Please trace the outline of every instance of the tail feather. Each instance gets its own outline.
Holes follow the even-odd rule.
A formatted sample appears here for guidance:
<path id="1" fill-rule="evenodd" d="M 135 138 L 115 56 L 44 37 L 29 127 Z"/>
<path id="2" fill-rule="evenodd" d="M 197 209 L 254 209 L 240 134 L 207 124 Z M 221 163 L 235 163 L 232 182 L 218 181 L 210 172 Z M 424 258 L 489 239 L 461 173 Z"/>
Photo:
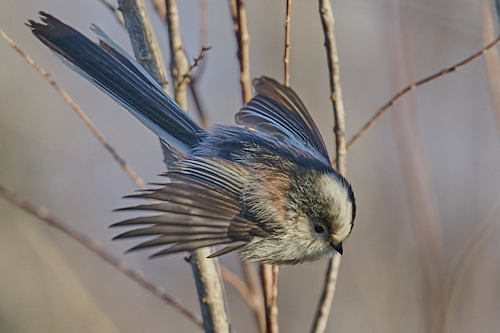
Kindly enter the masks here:
<path id="1" fill-rule="evenodd" d="M 41 19 L 45 24 L 35 22 L 30 20 L 28 26 L 32 29 L 32 33 L 53 51 L 62 57 L 71 68 L 86 78 L 128 110 L 140 121 L 167 143 L 182 152 L 186 152 L 199 143 L 206 134 L 163 90 L 139 64 L 118 47 L 97 27 L 92 28 L 101 38 L 100 45 L 95 44 L 77 31 L 48 14 L 40 11 Z"/>

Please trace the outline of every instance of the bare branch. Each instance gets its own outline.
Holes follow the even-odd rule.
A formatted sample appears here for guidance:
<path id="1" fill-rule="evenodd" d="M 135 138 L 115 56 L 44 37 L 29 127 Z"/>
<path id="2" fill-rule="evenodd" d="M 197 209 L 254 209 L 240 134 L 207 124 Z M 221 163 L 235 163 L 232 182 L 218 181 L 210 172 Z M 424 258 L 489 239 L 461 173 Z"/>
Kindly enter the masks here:
<path id="1" fill-rule="evenodd" d="M 196 75 L 191 75 L 191 79 L 189 83 L 189 86 L 191 93 L 198 115 L 200 123 L 203 128 L 208 128 L 209 126 L 208 117 L 207 119 L 206 113 L 198 95 L 197 85 L 203 75 L 206 65 L 205 67 L 206 61 L 201 63 L 197 70 Z M 199 0 L 200 10 L 200 42 L 202 49 L 208 45 L 208 8 L 206 0 Z"/>
<path id="2" fill-rule="evenodd" d="M 340 83 L 339 68 L 339 62 L 336 45 L 334 25 L 334 18 L 332 8 L 329 0 L 319 0 L 319 10 L 325 38 L 325 48 L 326 48 L 330 82 L 330 97 L 332 101 L 335 122 L 334 129 L 336 144 L 336 152 L 337 170 L 341 175 L 345 175 L 346 169 L 346 153 L 345 128 L 345 114 Z M 325 331 L 331 306 L 336 288 L 337 277 L 341 259 L 340 255 L 335 255 L 330 261 L 328 267 L 324 287 L 313 323 L 311 332 L 319 333 Z"/>
<path id="3" fill-rule="evenodd" d="M 189 261 L 191 265 L 197 289 L 203 320 L 203 325 L 206 333 L 227 333 L 230 331 L 229 326 L 229 320 L 226 314 L 222 286 L 220 278 L 220 271 L 218 262 L 218 258 L 209 259 L 208 256 L 214 252 L 214 247 L 206 247 L 193 251 L 189 257 Z"/>
<path id="4" fill-rule="evenodd" d="M 261 264 L 261 273 L 262 283 L 264 294 L 265 305 L 266 315 L 266 333 L 279 333 L 279 328 L 277 319 L 278 309 L 275 303 L 276 299 L 277 291 L 273 291 L 273 265 Z"/>
<path id="5" fill-rule="evenodd" d="M 184 86 L 191 81 L 191 72 L 200 62 L 204 57 L 205 56 L 205 52 L 211 49 L 210 45 L 207 47 L 203 47 L 198 57 L 194 59 L 192 64 L 189 67 L 188 71 L 183 76 L 181 81 L 177 87 L 178 89 L 180 86 Z M 177 94 L 177 89 L 176 91 L 176 96 Z"/>
<path id="6" fill-rule="evenodd" d="M 120 24 L 124 26 L 125 24 L 122 12 L 108 0 L 100 0 L 114 15 Z"/>
<path id="7" fill-rule="evenodd" d="M 247 103 L 252 98 L 252 93 L 249 54 L 249 45 L 250 39 L 247 26 L 245 5 L 244 0 L 229 0 L 230 11 L 233 22 L 233 26 L 237 43 L 237 52 L 240 68 L 240 80 L 243 104 Z M 259 302 L 255 302 L 252 308 L 256 320 L 261 331 L 264 332 L 266 328 L 266 318 L 265 303 L 264 298 L 259 297 Z M 247 263 L 242 263 L 243 269 L 247 283 L 249 283 L 250 290 L 256 295 L 260 294 L 260 289 L 255 278 L 256 274 L 255 267 Z M 262 274 L 264 265 L 260 265 L 261 269 L 261 282 L 263 279 Z"/>
<path id="8" fill-rule="evenodd" d="M 169 94 L 168 83 L 163 57 L 156 38 L 152 29 L 151 23 L 145 7 L 144 0 L 118 0 L 120 8 L 123 14 L 127 30 L 129 34 L 134 53 L 137 60 L 146 70 L 163 88 L 167 94 Z"/>
<path id="9" fill-rule="evenodd" d="M 428 77 L 409 85 L 396 94 L 393 98 L 377 111 L 373 117 L 364 125 L 362 129 L 357 132 L 349 141 L 346 147 L 348 151 L 352 146 L 369 128 L 373 126 L 376 122 L 386 111 L 400 100 L 404 95 L 422 85 L 453 72 L 457 72 L 460 68 L 485 54 L 496 45 L 500 42 L 500 36 L 490 43 L 481 50 L 462 61 L 448 68 L 446 68 Z"/>
<path id="10" fill-rule="evenodd" d="M 190 69 L 188 60 L 185 54 L 181 34 L 179 23 L 178 9 L 177 7 L 176 0 L 166 0 L 167 15 L 166 20 L 168 27 L 169 40 L 170 44 L 171 62 L 171 70 L 176 102 L 185 110 L 187 110 L 187 84 L 189 83 L 189 73 Z M 188 78 L 186 81 L 185 76 Z"/>
<path id="11" fill-rule="evenodd" d="M 211 259 L 207 258 L 213 251 L 213 247 L 208 247 L 193 251 L 190 257 L 190 261 L 197 289 L 199 301 L 203 318 L 205 332 L 224 333 L 230 331 L 229 322 L 226 312 L 224 301 L 224 290 L 221 283 L 219 263 L 217 258 Z M 168 28 L 171 56 L 171 71 L 174 84 L 175 100 L 184 110 L 187 110 L 187 94 L 186 87 L 189 81 L 189 74 L 191 69 L 184 51 L 179 22 L 178 10 L 175 0 L 166 0 L 166 20 Z M 205 50 L 202 50 L 198 62 L 202 58 Z M 193 67 L 197 64 L 196 60 Z"/>
<path id="12" fill-rule="evenodd" d="M 289 87 L 289 65 L 290 43 L 290 16 L 291 4 L 291 0 L 285 0 L 287 1 L 286 10 L 285 31 L 285 43 L 284 60 L 283 58 L 284 64 L 284 68 L 285 86 Z"/>
<path id="13" fill-rule="evenodd" d="M 36 63 L 15 44 L 4 32 L 0 30 L 0 33 L 5 40 L 24 58 L 26 62 L 35 68 L 49 83 L 61 96 L 65 101 L 76 113 L 99 141 L 121 167 L 133 182 L 141 189 L 147 189 L 141 178 L 139 178 L 133 169 L 120 157 L 116 151 L 107 141 L 103 134 L 96 128 L 92 122 L 76 103 L 71 98 L 53 79 L 45 70 Z"/>
<path id="14" fill-rule="evenodd" d="M 319 332 L 323 332 L 326 330 L 326 326 L 336 288 L 336 284 L 340 265 L 341 257 L 340 255 L 335 255 L 329 263 L 326 275 L 325 288 L 322 295 L 321 294 L 320 302 L 312 328 L 311 332 L 315 333 Z"/>
<path id="15" fill-rule="evenodd" d="M 144 274 L 129 267 L 128 265 L 109 253 L 99 245 L 92 241 L 89 237 L 78 231 L 65 221 L 49 213 L 48 209 L 36 205 L 24 199 L 0 185 L 0 196 L 4 198 L 16 206 L 44 221 L 51 226 L 60 230 L 72 238 L 97 255 L 103 260 L 116 268 L 128 277 L 135 281 L 150 291 L 155 295 L 161 298 L 164 302 L 173 307 L 179 312 L 202 329 L 203 325 L 200 318 L 182 305 L 174 298 L 169 295 L 160 287 L 149 281 L 144 278 Z"/>
<path id="16" fill-rule="evenodd" d="M 231 13 L 234 24 L 234 29 L 238 47 L 238 56 L 240 67 L 240 80 L 242 93 L 243 103 L 247 103 L 252 97 L 252 92 L 250 68 L 249 49 L 250 37 L 248 33 L 245 4 L 245 0 L 229 0 Z"/>

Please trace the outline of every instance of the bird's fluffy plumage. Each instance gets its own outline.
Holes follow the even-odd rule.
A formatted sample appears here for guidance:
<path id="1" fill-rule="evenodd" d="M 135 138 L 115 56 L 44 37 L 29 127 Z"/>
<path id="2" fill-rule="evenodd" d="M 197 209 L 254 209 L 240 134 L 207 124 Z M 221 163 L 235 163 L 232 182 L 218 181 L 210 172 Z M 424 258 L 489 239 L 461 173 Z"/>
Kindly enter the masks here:
<path id="1" fill-rule="evenodd" d="M 344 178 L 332 169 L 323 139 L 303 103 L 292 90 L 267 77 L 254 80 L 256 96 L 236 114 L 236 123 L 241 126 L 215 126 L 210 133 L 198 126 L 162 89 L 140 65 L 116 45 L 97 26 L 92 28 L 100 37 L 99 43 L 95 44 L 75 30 L 48 14 L 41 12 L 41 23 L 30 20 L 28 25 L 35 36 L 62 58 L 70 67 L 93 83 L 123 106 L 162 139 L 168 170 L 165 174 L 170 180 L 159 187 L 128 197 L 157 200 L 157 203 L 128 207 L 120 210 L 157 211 L 160 215 L 133 218 L 116 223 L 112 227 L 135 227 L 115 237 L 119 239 L 139 237 L 150 237 L 131 249 L 161 248 L 153 257 L 184 251 L 191 251 L 201 247 L 223 244 L 227 246 L 211 256 L 216 256 L 239 249 L 244 258 L 261 262 L 279 264 L 293 264 L 331 256 L 337 252 L 342 252 L 342 242 L 350 233 L 355 214 L 355 202 L 351 187 Z"/>

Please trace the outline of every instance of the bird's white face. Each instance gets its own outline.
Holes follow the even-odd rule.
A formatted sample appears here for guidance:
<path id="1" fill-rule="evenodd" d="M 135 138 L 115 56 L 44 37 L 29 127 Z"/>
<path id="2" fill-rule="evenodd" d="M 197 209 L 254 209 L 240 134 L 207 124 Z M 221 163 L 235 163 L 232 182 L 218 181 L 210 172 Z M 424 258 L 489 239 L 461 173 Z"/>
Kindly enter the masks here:
<path id="1" fill-rule="evenodd" d="M 268 238 L 256 238 L 249 244 L 242 249 L 243 257 L 250 260 L 262 262 L 265 257 L 267 263 L 280 264 L 293 264 L 332 257 L 337 252 L 342 253 L 342 242 L 351 232 L 354 207 L 352 193 L 346 183 L 335 174 L 312 173 L 305 177 L 297 177 L 296 180 L 288 181 L 287 186 L 287 197 L 280 214 L 265 214 L 269 224 L 273 224 L 276 229 Z M 286 184 L 283 180 L 280 184 Z M 274 202 L 270 200 L 265 203 Z"/>
<path id="2" fill-rule="evenodd" d="M 340 243 L 347 238 L 350 233 L 352 228 L 353 212 L 353 203 L 346 188 L 340 184 L 338 180 L 331 175 L 325 174 L 320 177 L 318 184 L 320 191 L 330 206 L 327 210 L 330 211 L 328 225 L 329 239 L 337 244 Z"/>

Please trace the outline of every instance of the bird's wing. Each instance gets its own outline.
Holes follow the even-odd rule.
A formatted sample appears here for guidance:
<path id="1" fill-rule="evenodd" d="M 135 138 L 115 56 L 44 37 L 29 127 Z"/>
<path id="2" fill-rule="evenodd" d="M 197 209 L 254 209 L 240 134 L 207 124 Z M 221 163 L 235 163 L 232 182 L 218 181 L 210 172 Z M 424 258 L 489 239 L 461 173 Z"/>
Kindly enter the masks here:
<path id="1" fill-rule="evenodd" d="M 280 84 L 276 81 L 267 77 L 262 77 L 253 81 L 256 92 L 255 97 L 242 108 L 236 115 L 236 123 L 240 125 L 246 126 L 265 133 L 307 152 L 323 162 L 329 165 L 329 156 L 323 140 L 319 131 L 307 110 L 302 102 L 293 90 Z"/>
<path id="2" fill-rule="evenodd" d="M 170 178 L 171 182 L 163 184 L 160 188 L 127 197 L 149 199 L 159 201 L 155 203 L 119 209 L 126 210 L 156 211 L 164 214 L 159 215 L 133 218 L 111 225 L 114 226 L 142 226 L 118 235 L 115 239 L 146 236 L 157 236 L 132 248 L 131 250 L 172 245 L 150 256 L 155 257 L 177 252 L 190 251 L 203 247 L 221 244 L 227 244 L 225 248 L 213 254 L 215 256 L 236 250 L 246 244 L 255 236 L 265 236 L 266 234 L 255 222 L 245 219 L 242 214 L 243 210 L 240 200 L 245 169 L 237 164 L 217 159 L 195 158 L 177 162 L 165 175 Z"/>

